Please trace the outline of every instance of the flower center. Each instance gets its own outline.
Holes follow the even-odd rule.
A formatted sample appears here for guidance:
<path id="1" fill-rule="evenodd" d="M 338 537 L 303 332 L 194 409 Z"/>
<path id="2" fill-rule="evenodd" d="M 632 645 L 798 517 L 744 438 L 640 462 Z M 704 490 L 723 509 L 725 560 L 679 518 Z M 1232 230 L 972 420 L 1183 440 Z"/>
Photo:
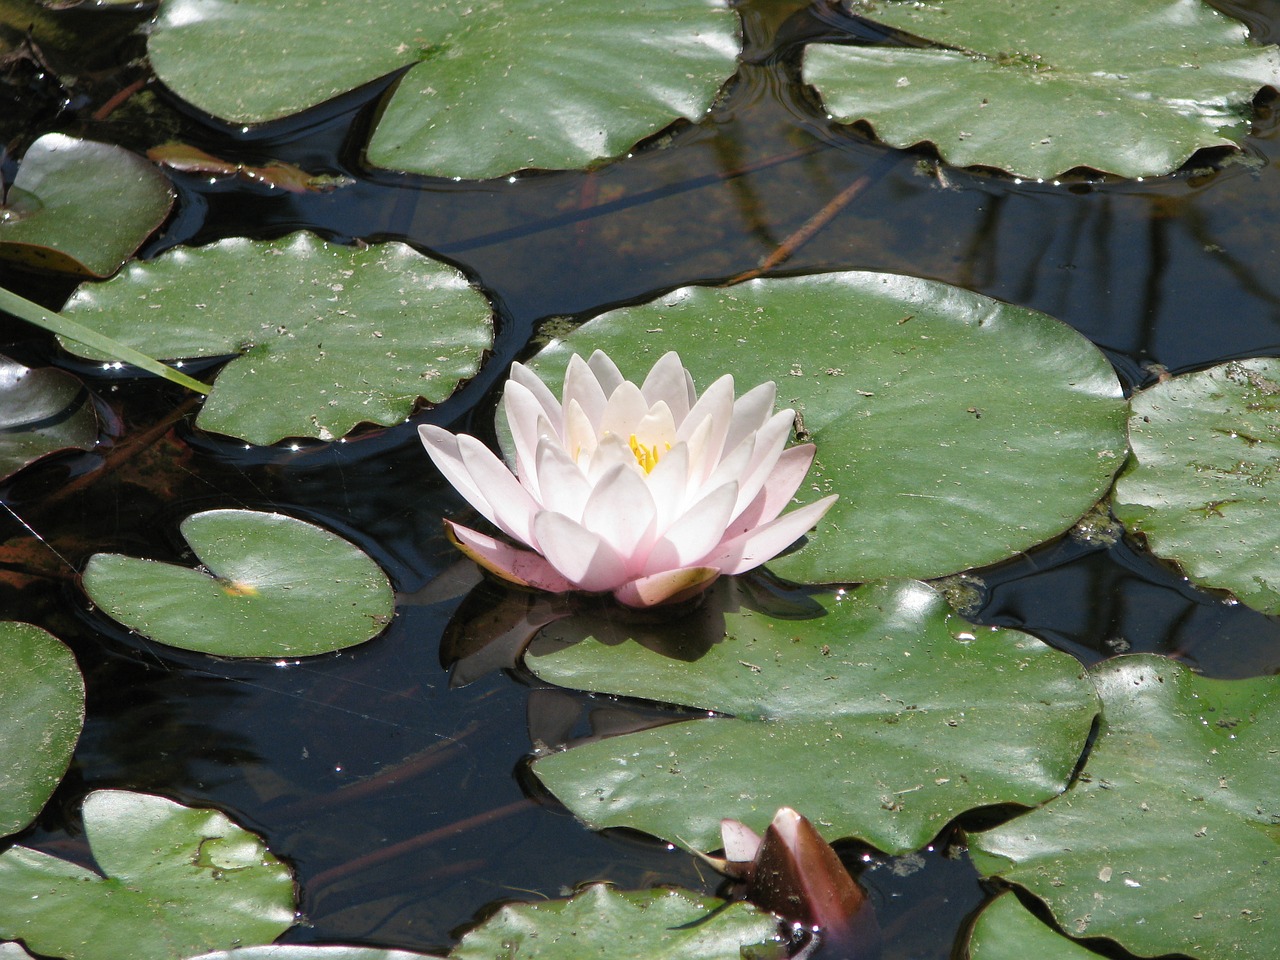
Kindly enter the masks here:
<path id="1" fill-rule="evenodd" d="M 657 444 L 647 446 L 641 443 L 635 434 L 631 434 L 629 445 L 640 467 L 648 474 L 657 466 L 660 456 Z M 670 451 L 671 447 L 670 443 L 666 443 L 664 452 Z"/>

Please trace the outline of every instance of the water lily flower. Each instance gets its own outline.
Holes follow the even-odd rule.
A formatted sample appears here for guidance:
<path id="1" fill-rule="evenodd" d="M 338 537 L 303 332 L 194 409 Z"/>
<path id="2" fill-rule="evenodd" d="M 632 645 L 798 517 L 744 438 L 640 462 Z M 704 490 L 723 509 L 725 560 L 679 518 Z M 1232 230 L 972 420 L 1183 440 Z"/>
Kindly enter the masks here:
<path id="1" fill-rule="evenodd" d="M 721 575 L 743 573 L 771 559 L 813 526 L 837 498 L 832 495 L 783 515 L 814 458 L 812 443 L 786 448 L 795 412 L 774 412 L 776 385 L 766 382 L 735 399 L 733 377 L 725 374 L 700 395 L 675 351 L 662 356 L 639 386 L 625 379 L 605 353 L 597 351 L 587 360 L 571 357 L 560 401 L 529 368 L 514 362 L 503 398 L 514 445 L 514 473 L 476 438 L 424 424 L 419 429 L 425 448 L 440 471 L 475 509 L 522 548 L 447 520 L 446 528 L 455 545 L 484 568 L 515 584 L 556 592 L 609 592 L 628 607 L 648 607 L 694 596 Z"/>

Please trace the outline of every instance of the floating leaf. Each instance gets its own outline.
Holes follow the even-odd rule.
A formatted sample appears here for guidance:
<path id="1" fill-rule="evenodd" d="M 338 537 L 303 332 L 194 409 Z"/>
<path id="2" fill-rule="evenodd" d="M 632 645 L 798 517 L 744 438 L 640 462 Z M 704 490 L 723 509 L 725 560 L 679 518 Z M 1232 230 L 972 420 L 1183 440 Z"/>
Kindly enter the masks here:
<path id="1" fill-rule="evenodd" d="M 87 450 L 95 445 L 98 433 L 97 419 L 83 384 L 71 375 L 53 368 L 30 369 L 0 354 L 0 478 L 5 478 L 46 455 L 69 448 Z"/>
<path id="2" fill-rule="evenodd" d="M 485 178 L 528 167 L 580 167 L 618 154 L 679 117 L 699 118 L 734 71 L 740 42 L 737 15 L 717 0 L 637 0 L 620 13 L 617 4 L 603 0 L 551 3 L 533 0 L 463 6 L 430 0 L 337 2 L 254 0 L 214 5 L 204 0 L 165 0 L 148 43 L 151 60 L 158 77 L 177 94 L 207 112 L 234 123 L 253 124 L 295 113 L 410 64 L 383 111 L 367 152 L 375 165 L 441 176 Z"/>
<path id="3" fill-rule="evenodd" d="M 277 944 L 273 945 L 250 947 L 204 954 L 189 960 L 417 960 L 430 957 L 439 960 L 438 956 L 395 950 L 387 950 L 371 947 Z"/>
<path id="4" fill-rule="evenodd" d="M 67 769 L 84 721 L 84 684 L 73 654 L 58 639 L 35 625 L 4 620 L 0 625 L 0 734 L 0 836 L 6 836 L 26 827 L 40 812 Z"/>
<path id="5" fill-rule="evenodd" d="M 1099 954 L 1061 935 L 1042 922 L 1022 906 L 1014 894 L 1004 893 L 986 905 L 978 916 L 970 935 L 967 956 L 969 960 L 1026 960 L 1029 956 L 1041 960 L 1098 960 Z"/>
<path id="6" fill-rule="evenodd" d="M 536 957 L 542 960 L 614 960 L 623 956 L 651 960 L 740 960 L 743 948 L 777 941 L 777 921 L 742 903 L 727 905 L 722 901 L 670 888 L 623 893 L 603 884 L 594 884 L 570 899 L 506 906 L 482 925 L 466 935 L 450 954 L 451 960 L 513 960 Z"/>
<path id="7" fill-rule="evenodd" d="M 73 960 L 169 960 L 236 945 L 267 944 L 294 923 L 293 881 L 288 871 L 255 836 L 239 827 L 218 811 L 185 807 L 163 797 L 104 789 L 90 794 L 83 804 L 84 829 L 101 874 L 39 851 L 15 845 L 0 855 L 0 937 L 20 939 L 35 952 Z"/>
<path id="8" fill-rule="evenodd" d="M 289 437 L 336 438 L 363 422 L 390 425 L 404 421 L 420 398 L 438 404 L 478 370 L 480 357 L 493 341 L 488 302 L 458 271 L 398 243 L 351 247 L 327 243 L 310 234 L 299 233 L 268 243 L 233 238 L 199 249 L 178 249 L 144 263 L 135 263 L 110 282 L 80 286 L 64 312 L 125 344 L 165 358 L 241 355 L 222 370 L 196 421 L 202 428 L 264 445 Z M 76 353 L 98 357 L 76 343 L 63 344 Z"/>
<path id="9" fill-rule="evenodd" d="M 697 659 L 671 659 L 627 640 L 626 629 L 581 616 L 544 627 L 544 637 L 581 642 L 553 654 L 526 657 L 538 677 L 568 687 L 675 703 L 723 714 L 586 744 L 536 760 L 533 771 L 570 810 L 593 827 L 628 826 L 707 851 L 718 846 L 721 817 L 735 818 L 762 833 L 778 808 L 788 804 L 812 820 L 828 840 L 854 835 L 889 853 L 906 853 L 929 842 L 951 818 L 968 809 L 997 803 L 1037 804 L 1061 791 L 1080 755 L 1098 703 L 1076 660 L 1016 631 L 973 627 L 953 615 L 940 595 L 921 583 L 868 584 L 850 593 L 819 597 L 826 614 L 810 620 L 778 620 L 744 609 L 721 614 L 709 603 L 669 629 L 684 637 L 712 638 L 709 649 Z"/>
<path id="10" fill-rule="evenodd" d="M 1280 958 L 1280 867 L 1280 683 L 1274 678 L 1226 681 L 1202 678 L 1168 659 L 1145 655 L 1119 658 L 1097 666 L 1094 677 L 1104 705 L 1099 735 L 1077 781 L 1061 798 L 993 830 L 969 836 L 978 869 L 1022 886 L 1046 902 L 1065 931 L 1073 936 L 1106 937 L 1139 955 L 1186 954 L 1205 960 Z"/>
<path id="11" fill-rule="evenodd" d="M 82 578 L 87 595 L 109 616 L 153 640 L 184 649 L 224 656 L 255 657 L 296 657 L 324 653 L 361 643 L 380 633 L 390 621 L 395 607 L 391 586 L 378 566 L 353 544 L 320 527 L 284 515 L 226 508 L 195 514 L 183 521 L 180 530 L 207 571 L 113 554 L 94 554 Z"/>
<path id="12" fill-rule="evenodd" d="M 1129 430 L 1133 456 L 1115 485 L 1114 512 L 1126 527 L 1143 535 L 1154 554 L 1177 562 L 1191 578 L 1204 586 L 1232 591 L 1242 601 L 1267 614 L 1280 615 L 1280 445 L 1280 359 L 1254 359 L 1227 363 L 1204 371 L 1174 377 L 1132 397 Z"/>
<path id="13" fill-rule="evenodd" d="M 801 550 L 770 562 L 772 571 L 801 582 L 855 582 L 888 577 L 934 578 L 1005 559 L 1065 531 L 1105 493 L 1124 456 L 1124 401 L 1111 365 L 1087 340 L 1057 320 L 944 284 L 889 274 L 851 272 L 792 279 L 757 280 L 730 288 L 684 288 L 643 306 L 607 312 L 541 352 L 530 364 L 557 392 L 570 353 L 604 349 L 629 378 L 646 371 L 664 350 L 677 349 L 701 390 L 727 371 L 743 386 L 776 380 L 779 403 L 800 410 L 803 429 L 817 444 L 817 459 L 799 495 L 807 502 L 833 492 L 841 496 Z"/>
<path id="14" fill-rule="evenodd" d="M 10 191 L 9 205 L 0 207 L 0 258 L 34 267 L 80 275 L 102 277 L 114 273 L 167 217 L 173 198 L 167 179 L 145 160 L 117 146 L 72 138 L 59 134 L 48 134 L 35 141 L 26 153 Z"/>
<path id="15" fill-rule="evenodd" d="M 900 148 L 930 141 L 949 164 L 993 166 L 1024 177 L 1051 178 L 1079 166 L 1131 177 L 1158 175 L 1175 170 L 1200 148 L 1232 145 L 1248 131 L 1244 119 L 1252 99 L 1262 86 L 1280 87 L 1280 53 L 1274 45 L 1260 46 L 1250 41 L 1246 27 L 1200 0 L 1131 0 L 1119 5 L 1099 0 L 1054 5 L 1033 0 L 874 0 L 855 0 L 848 5 L 853 13 L 928 40 L 931 47 L 810 45 L 805 52 L 802 76 L 819 90 L 828 110 L 842 122 L 867 121 L 883 141 Z"/>

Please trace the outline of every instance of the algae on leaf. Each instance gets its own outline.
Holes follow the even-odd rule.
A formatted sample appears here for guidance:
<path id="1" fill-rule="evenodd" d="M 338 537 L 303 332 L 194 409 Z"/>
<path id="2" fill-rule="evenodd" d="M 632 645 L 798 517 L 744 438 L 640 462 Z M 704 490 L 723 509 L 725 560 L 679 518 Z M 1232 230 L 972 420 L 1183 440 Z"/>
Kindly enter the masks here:
<path id="1" fill-rule="evenodd" d="M 1200 148 L 1239 145 L 1253 96 L 1264 86 L 1280 87 L 1280 47 L 1252 42 L 1244 25 L 1201 0 L 1077 0 L 1071 3 L 1048 3 L 1041 0 L 853 0 L 848 8 L 857 15 L 925 40 L 926 46 L 812 44 L 805 50 L 803 76 L 820 91 L 828 110 L 843 122 L 868 121 L 882 140 L 897 148 L 932 142 L 945 161 L 957 166 L 986 165 L 1023 177 L 1048 179 L 1080 166 L 1129 177 L 1159 175 L 1176 169 Z"/>

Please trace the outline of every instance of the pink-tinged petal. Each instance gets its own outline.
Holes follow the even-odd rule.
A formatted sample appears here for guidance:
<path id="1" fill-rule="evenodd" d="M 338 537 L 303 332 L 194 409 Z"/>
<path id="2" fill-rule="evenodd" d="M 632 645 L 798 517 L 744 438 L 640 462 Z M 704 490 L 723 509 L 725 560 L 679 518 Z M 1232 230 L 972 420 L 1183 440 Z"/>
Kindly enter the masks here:
<path id="1" fill-rule="evenodd" d="M 689 441 L 705 419 L 710 419 L 711 427 L 704 446 L 695 451 L 691 443 L 691 453 L 698 453 L 699 457 L 691 458 L 691 466 L 695 467 L 694 477 L 695 481 L 708 477 L 720 459 L 732 418 L 734 381 L 731 375 L 726 374 L 713 383 L 697 401 L 677 432 L 677 440 Z"/>
<path id="2" fill-rule="evenodd" d="M 647 477 L 649 492 L 656 510 L 655 529 L 656 536 L 662 536 L 673 522 L 683 513 L 688 496 L 689 478 L 689 453 L 686 443 L 677 443 L 659 462 Z"/>
<path id="3" fill-rule="evenodd" d="M 732 421 L 725 442 L 726 449 L 732 449 L 749 434 L 760 429 L 767 421 L 772 414 L 776 398 L 776 384 L 772 381 L 768 381 L 753 388 L 735 401 L 732 416 Z"/>
<path id="4" fill-rule="evenodd" d="M 552 566 L 579 589 L 595 592 L 615 589 L 629 579 L 623 559 L 601 538 L 567 516 L 545 510 L 534 518 L 534 528 L 540 550 Z"/>
<path id="5" fill-rule="evenodd" d="M 636 427 L 648 412 L 648 406 L 638 386 L 630 382 L 622 382 L 610 396 L 603 413 L 599 432 L 601 436 L 613 435 L 621 437 L 626 442 L 635 431 Z"/>
<path id="6" fill-rule="evenodd" d="M 603 389 L 595 374 L 584 359 L 575 353 L 570 359 L 566 370 L 562 395 L 566 415 L 565 428 L 560 435 L 567 440 L 568 410 L 571 403 L 576 403 L 589 423 L 593 434 L 599 433 L 607 399 L 612 390 Z"/>
<path id="7" fill-rule="evenodd" d="M 742 478 L 749 465 L 754 453 L 756 442 L 755 435 L 750 435 L 734 449 L 726 453 L 715 468 L 702 484 L 703 489 L 715 489 L 727 482 Z"/>
<path id="8" fill-rule="evenodd" d="M 638 546 L 647 546 L 653 535 L 653 526 L 656 510 L 646 482 L 636 471 L 624 464 L 613 468 L 596 483 L 582 511 L 582 525 L 602 538 L 626 561 L 629 575 L 634 576 L 640 572 L 640 563 L 635 559 Z"/>
<path id="9" fill-rule="evenodd" d="M 748 862 L 754 860 L 762 843 L 762 837 L 749 827 L 737 820 L 726 818 L 721 820 L 721 835 L 725 859 L 731 862 Z"/>
<path id="10" fill-rule="evenodd" d="M 616 365 L 602 350 L 595 350 L 586 363 L 597 380 L 605 396 L 610 396 L 625 379 Z"/>
<path id="11" fill-rule="evenodd" d="M 531 392 L 542 408 L 549 422 L 558 430 L 562 419 L 561 405 L 543 381 L 527 367 L 518 362 L 513 362 L 510 369 L 510 380 L 519 383 Z"/>
<path id="12" fill-rule="evenodd" d="M 639 444 L 656 449 L 659 458 L 674 446 L 676 439 L 675 421 L 671 411 L 665 401 L 659 400 L 649 408 L 647 412 L 635 426 L 632 432 Z"/>
<path id="13" fill-rule="evenodd" d="M 542 492 L 541 504 L 545 509 L 563 514 L 576 521 L 581 521 L 583 509 L 592 491 L 592 487 L 578 465 L 554 439 L 546 438 L 539 443 L 536 455 L 536 466 L 539 488 Z"/>
<path id="14" fill-rule="evenodd" d="M 556 436 L 544 409 L 530 390 L 514 380 L 509 380 L 505 388 L 503 401 L 516 455 L 516 474 L 527 485 L 533 480 L 530 491 L 537 497 L 536 477 L 533 472 L 536 450 L 541 436 Z"/>
<path id="15" fill-rule="evenodd" d="M 435 425 L 424 424 L 419 426 L 419 436 L 429 456 L 445 478 L 482 516 L 494 523 L 494 510 L 487 498 L 477 485 L 463 461 L 459 450 L 458 437 Z"/>
<path id="16" fill-rule="evenodd" d="M 682 422 L 689 412 L 691 403 L 689 396 L 687 375 L 678 355 L 675 351 L 670 351 L 658 360 L 646 377 L 641 387 L 642 393 L 650 407 L 662 402 L 667 406 L 676 424 Z"/>
<path id="17" fill-rule="evenodd" d="M 558 593 L 574 590 L 575 586 L 557 572 L 545 558 L 535 553 L 517 548 L 471 529 L 445 520 L 446 533 L 453 544 L 463 553 L 483 568 L 501 578 L 517 585 Z"/>
<path id="18" fill-rule="evenodd" d="M 715 463 L 711 461 L 710 445 L 713 426 L 712 420 L 708 416 L 690 434 L 687 439 L 682 439 L 683 428 L 677 430 L 677 445 L 685 443 L 689 452 L 688 482 L 690 487 L 695 489 L 701 486 L 703 481 L 714 469 Z M 718 450 L 715 457 L 719 457 Z"/>
<path id="19" fill-rule="evenodd" d="M 726 575 L 743 573 L 768 561 L 793 543 L 813 526 L 837 499 L 837 495 L 831 495 L 723 542 L 700 562 L 719 568 Z"/>
<path id="20" fill-rule="evenodd" d="M 564 427 L 564 447 L 571 459 L 581 467 L 590 463 L 598 443 L 598 434 L 595 426 L 576 399 L 571 399 L 565 404 Z"/>
<path id="21" fill-rule="evenodd" d="M 769 477 L 781 455 L 791 432 L 795 416 L 791 410 L 785 410 L 770 418 L 761 429 L 754 434 L 755 443 L 750 461 L 740 475 L 740 491 L 734 514 L 736 518 L 755 498 Z"/>
<path id="22" fill-rule="evenodd" d="M 666 533 L 655 542 L 644 564 L 644 574 L 654 574 L 665 570 L 691 566 L 720 566 L 716 563 L 703 560 L 723 538 L 725 528 L 737 497 L 737 483 L 730 482 L 713 491 L 692 506 L 670 526 Z"/>
<path id="23" fill-rule="evenodd" d="M 477 487 L 482 490 L 491 506 L 492 516 L 485 515 L 506 534 L 526 544 L 533 544 L 531 524 L 539 505 L 503 463 L 487 447 L 474 437 L 464 434 L 458 436 L 458 448 L 461 460 Z"/>
<path id="24" fill-rule="evenodd" d="M 587 468 L 588 481 L 594 486 L 610 470 L 620 465 L 625 465 L 637 472 L 641 472 L 634 455 L 626 439 L 613 434 L 602 436 Z"/>
<path id="25" fill-rule="evenodd" d="M 624 605 L 637 608 L 646 608 L 688 599 L 707 589 L 719 576 L 719 571 L 712 567 L 689 567 L 676 570 L 671 570 L 633 580 L 613 590 L 614 597 Z"/>
<path id="26" fill-rule="evenodd" d="M 815 449 L 813 443 L 788 448 L 783 451 L 753 501 L 735 518 L 731 521 L 726 532 L 726 540 L 738 536 L 775 519 L 788 505 L 807 474 L 813 460 Z"/>

